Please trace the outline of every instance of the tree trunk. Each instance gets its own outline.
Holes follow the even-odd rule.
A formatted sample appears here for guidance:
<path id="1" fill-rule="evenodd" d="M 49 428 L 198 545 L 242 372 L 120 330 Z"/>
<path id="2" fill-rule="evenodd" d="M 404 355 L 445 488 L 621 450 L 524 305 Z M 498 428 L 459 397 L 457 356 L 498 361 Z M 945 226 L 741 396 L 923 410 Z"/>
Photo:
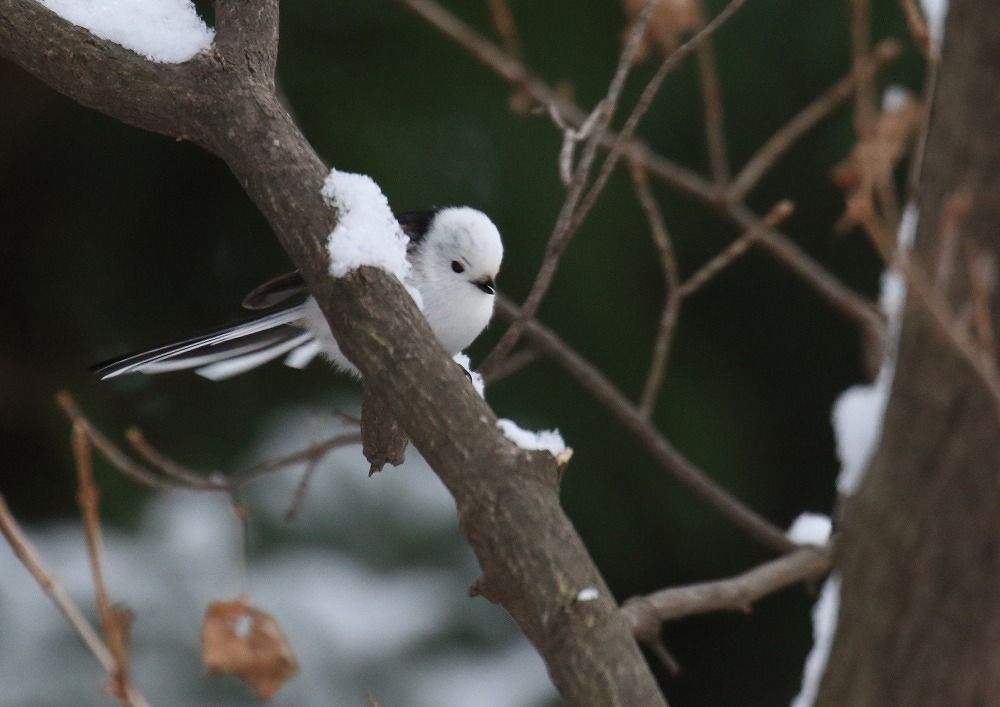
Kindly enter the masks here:
<path id="1" fill-rule="evenodd" d="M 983 381 L 932 321 L 911 280 L 894 384 L 879 448 L 860 490 L 845 503 L 836 565 L 843 577 L 839 624 L 817 705 L 1000 705 L 1000 411 Z M 942 292 L 957 320 L 976 311 L 969 274 L 972 260 L 995 265 L 1000 251 L 1000 23 L 991 0 L 951 0 L 918 197 L 920 217 L 914 256 L 916 265 L 933 279 L 944 264 L 953 271 Z M 965 190 L 972 204 L 960 224 L 953 257 L 942 244 L 942 221 L 948 199 Z M 983 298 L 991 305 L 977 331 L 997 330 L 1000 298 L 994 285 Z M 990 366 L 998 365 L 992 346 Z"/>

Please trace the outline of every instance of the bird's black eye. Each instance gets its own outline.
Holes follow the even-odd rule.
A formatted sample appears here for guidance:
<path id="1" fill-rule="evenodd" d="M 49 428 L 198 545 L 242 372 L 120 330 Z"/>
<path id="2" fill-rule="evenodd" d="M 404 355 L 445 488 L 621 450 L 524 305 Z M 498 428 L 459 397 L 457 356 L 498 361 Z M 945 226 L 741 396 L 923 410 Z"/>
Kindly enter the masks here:
<path id="1" fill-rule="evenodd" d="M 455 260 L 451 262 L 451 268 L 455 273 L 460 274 L 464 272 L 465 268 L 461 262 Z"/>

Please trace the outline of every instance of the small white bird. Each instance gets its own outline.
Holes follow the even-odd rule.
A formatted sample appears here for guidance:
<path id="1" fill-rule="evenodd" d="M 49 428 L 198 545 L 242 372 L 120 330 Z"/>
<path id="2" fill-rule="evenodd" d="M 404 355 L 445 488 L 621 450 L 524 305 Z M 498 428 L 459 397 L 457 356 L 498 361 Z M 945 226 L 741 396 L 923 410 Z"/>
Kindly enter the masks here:
<path id="1" fill-rule="evenodd" d="M 410 240 L 407 255 L 411 270 L 407 284 L 419 291 L 424 313 L 434 333 L 451 356 L 463 351 L 481 332 L 493 316 L 495 282 L 504 252 L 498 229 L 484 213 L 468 207 L 450 207 L 402 214 L 396 218 Z M 310 296 L 302 302 L 276 310 L 253 319 L 148 350 L 119 357 L 95 365 L 92 369 L 104 379 L 132 372 L 153 373 L 191 369 L 211 380 L 227 379 L 287 354 L 286 365 L 301 369 L 319 353 L 339 368 L 358 375 L 358 369 L 343 355 L 316 301 Z M 245 309 L 268 309 L 292 296 L 307 292 L 302 277 L 297 271 L 271 280 L 255 289 L 243 301 Z"/>

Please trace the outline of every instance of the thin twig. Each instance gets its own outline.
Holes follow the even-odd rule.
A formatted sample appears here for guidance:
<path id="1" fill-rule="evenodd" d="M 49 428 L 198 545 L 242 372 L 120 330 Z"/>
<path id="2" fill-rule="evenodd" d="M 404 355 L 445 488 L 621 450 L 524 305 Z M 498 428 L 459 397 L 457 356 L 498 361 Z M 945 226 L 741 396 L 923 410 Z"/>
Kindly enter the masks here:
<path id="1" fill-rule="evenodd" d="M 773 256 L 806 282 L 819 294 L 845 316 L 860 325 L 867 335 L 876 340 L 880 337 L 885 325 L 884 315 L 872 302 L 852 291 L 775 228 L 761 234 L 759 244 Z M 721 207 L 732 221 L 747 230 L 758 228 L 763 220 L 742 204 L 727 204 Z"/>
<path id="2" fill-rule="evenodd" d="M 561 208 L 534 281 L 522 305 L 525 319 L 533 317 L 537 311 L 554 278 L 563 254 L 572 238 L 590 207 L 587 202 L 594 193 L 593 189 L 584 196 L 592 165 L 601 143 L 599 137 L 609 126 L 636 55 L 642 43 L 646 28 L 658 0 L 647 0 L 646 4 L 637 16 L 620 55 L 616 69 L 605 96 L 591 114 L 581 125 L 581 132 L 589 133 L 573 176 L 568 182 L 568 193 Z M 519 339 L 523 325 L 522 319 L 511 323 L 479 368 L 486 374 L 511 351 Z M 606 180 L 603 167 L 596 180 L 595 185 Z M 565 140 L 560 163 L 565 162 Z"/>
<path id="3" fill-rule="evenodd" d="M 742 255 L 755 243 L 760 241 L 766 233 L 773 229 L 792 214 L 794 210 L 794 204 L 788 200 L 783 200 L 775 205 L 763 218 L 761 222 L 746 231 L 723 251 L 715 256 L 692 275 L 680 286 L 679 293 L 684 297 L 690 296 L 736 259 Z"/>
<path id="4" fill-rule="evenodd" d="M 962 228 L 968 212 L 972 205 L 972 198 L 970 190 L 966 187 L 960 187 L 944 201 L 937 237 L 935 260 L 937 264 L 934 277 L 934 288 L 939 292 L 947 292 L 951 285 L 955 266 L 957 261 L 958 247 Z"/>
<path id="5" fill-rule="evenodd" d="M 872 61 L 848 74 L 813 101 L 771 136 L 747 162 L 734 180 L 727 197 L 733 201 L 741 201 L 789 148 L 837 107 L 853 95 L 861 77 L 859 71 L 867 76 L 897 57 L 901 49 L 897 41 L 888 38 L 877 45 L 872 56 Z"/>
<path id="6" fill-rule="evenodd" d="M 137 428 L 130 428 L 127 434 L 129 440 L 137 451 L 164 474 L 172 479 L 176 488 L 234 493 L 253 481 L 261 477 L 291 466 L 303 463 L 314 464 L 321 460 L 323 456 L 337 448 L 361 443 L 362 439 L 360 433 L 344 433 L 313 444 L 306 448 L 276 459 L 264 461 L 230 474 L 216 474 L 205 476 L 185 467 L 154 448 Z"/>
<path id="7" fill-rule="evenodd" d="M 806 546 L 758 566 L 742 574 L 725 579 L 670 588 L 646 596 L 630 598 L 620 609 L 631 625 L 634 633 L 641 641 L 650 636 L 657 636 L 662 623 L 693 615 L 722 611 L 749 612 L 753 604 L 760 599 L 797 583 L 818 580 L 829 572 L 831 564 L 831 550 L 829 546 L 822 547 Z"/>
<path id="8" fill-rule="evenodd" d="M 94 589 L 95 601 L 103 630 L 105 643 L 112 658 L 107 689 L 117 699 L 126 705 L 145 705 L 145 700 L 135 692 L 131 681 L 128 648 L 128 631 L 131 615 L 129 610 L 111 605 L 104 577 L 101 557 L 102 539 L 99 512 L 99 494 L 93 475 L 90 437 L 84 422 L 75 421 L 72 428 L 72 443 L 79 484 L 77 498 L 80 509 Z"/>
<path id="9" fill-rule="evenodd" d="M 292 501 L 285 513 L 284 519 L 289 522 L 295 519 L 304 503 L 310 483 L 318 467 L 319 458 L 315 458 L 308 461 L 294 492 Z"/>
<path id="10" fill-rule="evenodd" d="M 604 110 L 604 103 L 602 102 L 588 115 L 579 128 L 575 128 L 564 120 L 558 112 L 558 106 L 551 104 L 547 108 L 553 122 L 563 133 L 563 140 L 558 159 L 558 169 L 560 180 L 565 187 L 572 189 L 574 185 L 574 176 L 581 185 L 585 176 L 582 172 L 574 171 L 573 162 L 576 145 L 591 138 Z"/>
<path id="11" fill-rule="evenodd" d="M 915 0 L 899 0 L 905 15 L 908 28 L 913 39 L 924 55 L 929 59 L 931 58 L 930 34 L 925 20 L 920 10 L 917 8 Z"/>
<path id="12" fill-rule="evenodd" d="M 533 347 L 528 346 L 511 353 L 489 372 L 489 375 L 483 375 L 483 380 L 486 385 L 489 385 L 510 376 L 539 359 L 543 354 Z"/>
<path id="13" fill-rule="evenodd" d="M 997 267 L 995 258 L 989 252 L 971 247 L 965 248 L 966 258 L 966 265 L 969 273 L 970 297 L 972 308 L 972 321 L 975 334 L 984 351 L 989 353 L 993 361 L 997 360 L 996 340 L 993 322 L 993 308 L 991 299 L 997 283 Z"/>
<path id="14" fill-rule="evenodd" d="M 318 462 L 327 454 L 338 448 L 362 443 L 362 435 L 358 432 L 339 434 L 317 443 L 312 444 L 307 448 L 276 459 L 265 461 L 245 468 L 227 476 L 228 482 L 234 489 L 238 489 L 263 476 L 267 475 L 296 464 Z"/>
<path id="15" fill-rule="evenodd" d="M 557 334 L 533 318 L 525 323 L 525 336 L 534 345 L 558 363 L 613 414 L 630 431 L 657 462 L 739 527 L 762 544 L 779 552 L 786 552 L 796 546 L 785 537 L 782 530 L 752 510 L 719 485 L 680 453 L 638 410 L 599 370 L 559 338 Z M 497 313 L 509 322 L 519 316 L 518 308 L 506 297 L 497 297 Z"/>
<path id="16" fill-rule="evenodd" d="M 173 486 L 192 489 L 229 491 L 231 487 L 228 483 L 217 475 L 207 477 L 192 470 L 169 458 L 154 448 L 145 438 L 141 430 L 135 427 L 129 427 L 125 433 L 126 439 L 137 453 L 148 463 L 174 482 Z"/>
<path id="17" fill-rule="evenodd" d="M 1000 375 L 995 358 L 995 352 L 983 346 L 954 315 L 947 303 L 933 288 L 931 279 L 911 258 L 900 258 L 894 264 L 903 274 L 910 291 L 914 292 L 930 315 L 930 319 L 942 335 L 942 340 L 949 344 L 958 355 L 968 363 L 984 385 L 993 401 L 996 413 L 1000 418 Z"/>
<path id="18" fill-rule="evenodd" d="M 96 428 L 82 412 L 68 392 L 62 391 L 56 395 L 58 403 L 73 423 L 85 431 L 88 438 L 107 460 L 126 476 L 144 485 L 162 490 L 179 489 L 218 492 L 233 494 L 258 478 L 298 464 L 318 462 L 327 454 L 337 448 L 362 443 L 360 432 L 342 433 L 280 458 L 260 462 L 229 474 L 214 474 L 207 476 L 181 464 L 159 451 L 149 443 L 138 428 L 129 428 L 125 434 L 132 447 L 157 471 L 151 470 L 135 462 Z M 340 418 L 355 425 L 359 421 L 341 414 Z"/>
<path id="19" fill-rule="evenodd" d="M 722 188 L 730 182 L 729 158 L 725 135 L 724 114 L 718 71 L 711 39 L 706 39 L 697 49 L 697 59 L 703 104 L 707 148 L 713 181 Z M 698 0 L 698 15 L 701 19 L 705 16 L 703 0 Z"/>
<path id="20" fill-rule="evenodd" d="M 500 38 L 505 50 L 511 55 L 518 58 L 522 57 L 523 53 L 521 44 L 512 12 L 507 0 L 487 0 L 493 25 L 498 37 Z"/>
<path id="21" fill-rule="evenodd" d="M 639 162 L 631 162 L 631 172 L 635 190 L 650 227 L 651 236 L 659 257 L 661 268 L 664 274 L 666 292 L 652 352 L 650 365 L 638 406 L 639 413 L 646 419 L 650 418 L 661 388 L 673 336 L 679 315 L 683 295 L 680 291 L 680 275 L 675 253 L 663 217 L 650 188 L 646 171 Z"/>
<path id="22" fill-rule="evenodd" d="M 52 601 L 78 635 L 87 649 L 98 661 L 106 672 L 110 674 L 114 667 L 114 659 L 97 632 L 51 571 L 46 567 L 37 550 L 18 525 L 4 497 L 0 493 L 0 530 L 16 556 L 33 577 L 41 589 Z"/>
<path id="23" fill-rule="evenodd" d="M 89 439 L 108 461 L 126 476 L 144 486 L 159 490 L 166 490 L 173 486 L 145 467 L 136 463 L 124 453 L 96 428 L 83 414 L 72 396 L 66 391 L 59 391 L 56 395 L 56 402 L 74 425 L 80 423 L 87 432 Z"/>
<path id="24" fill-rule="evenodd" d="M 852 70 L 858 78 L 855 91 L 855 130 L 861 140 L 872 137 L 879 111 L 875 84 L 873 80 L 873 72 L 869 71 L 871 45 L 870 28 L 871 0 L 850 0 L 851 19 L 850 26 L 851 30 Z"/>

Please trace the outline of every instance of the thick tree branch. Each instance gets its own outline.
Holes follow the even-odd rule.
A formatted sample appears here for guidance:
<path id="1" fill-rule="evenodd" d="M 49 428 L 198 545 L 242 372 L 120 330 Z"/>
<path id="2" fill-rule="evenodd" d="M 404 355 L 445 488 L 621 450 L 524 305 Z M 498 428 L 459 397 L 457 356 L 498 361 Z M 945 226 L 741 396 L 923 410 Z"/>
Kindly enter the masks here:
<path id="1" fill-rule="evenodd" d="M 549 672 L 565 700 L 573 704 L 660 705 L 665 703 L 608 589 L 558 502 L 558 468 L 550 454 L 519 450 L 498 431 L 495 416 L 435 340 L 429 326 L 399 282 L 381 270 L 364 267 L 341 279 L 329 278 L 323 242 L 337 218 L 321 199 L 320 186 L 327 170 L 275 96 L 272 75 L 277 0 L 217 2 L 218 44 L 182 65 L 154 64 L 65 22 L 31 0 L 0 0 L 0 53 L 74 99 L 132 125 L 195 142 L 224 159 L 268 221 L 322 307 L 345 354 L 361 369 L 367 385 L 382 392 L 391 411 L 455 497 L 461 526 L 484 571 L 480 589 L 508 610 L 546 660 Z M 596 599 L 579 600 L 581 590 L 596 588 Z"/>

